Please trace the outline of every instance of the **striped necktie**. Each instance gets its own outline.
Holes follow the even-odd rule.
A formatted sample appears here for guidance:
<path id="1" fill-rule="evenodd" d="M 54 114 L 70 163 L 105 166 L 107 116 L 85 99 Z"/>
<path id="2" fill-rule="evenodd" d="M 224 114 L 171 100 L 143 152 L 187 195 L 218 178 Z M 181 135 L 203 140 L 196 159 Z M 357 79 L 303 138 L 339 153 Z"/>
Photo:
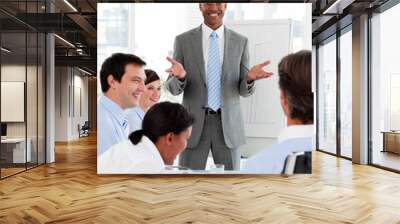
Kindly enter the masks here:
<path id="1" fill-rule="evenodd" d="M 220 54 L 218 44 L 218 39 L 217 34 L 213 31 L 210 36 L 210 42 L 208 54 L 207 71 L 207 83 L 208 103 L 208 107 L 216 111 L 220 108 L 221 92 L 221 75 Z"/>

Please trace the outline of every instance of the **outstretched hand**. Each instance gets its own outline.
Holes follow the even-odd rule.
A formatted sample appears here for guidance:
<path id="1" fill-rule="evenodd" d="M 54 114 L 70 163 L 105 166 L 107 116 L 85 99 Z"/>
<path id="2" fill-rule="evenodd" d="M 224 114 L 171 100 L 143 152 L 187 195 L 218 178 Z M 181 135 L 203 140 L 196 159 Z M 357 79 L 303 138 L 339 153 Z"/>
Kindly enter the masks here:
<path id="1" fill-rule="evenodd" d="M 179 79 L 181 79 L 185 78 L 186 74 L 186 72 L 182 65 L 182 64 L 170 57 L 165 58 L 171 63 L 171 67 L 166 70 L 166 72 L 173 76 L 174 76 Z"/>
<path id="2" fill-rule="evenodd" d="M 253 81 L 265 78 L 268 78 L 274 74 L 272 72 L 268 72 L 264 71 L 264 67 L 270 64 L 271 62 L 272 61 L 268 60 L 264 62 L 256 65 L 252 67 L 249 71 L 247 75 L 247 81 Z"/>

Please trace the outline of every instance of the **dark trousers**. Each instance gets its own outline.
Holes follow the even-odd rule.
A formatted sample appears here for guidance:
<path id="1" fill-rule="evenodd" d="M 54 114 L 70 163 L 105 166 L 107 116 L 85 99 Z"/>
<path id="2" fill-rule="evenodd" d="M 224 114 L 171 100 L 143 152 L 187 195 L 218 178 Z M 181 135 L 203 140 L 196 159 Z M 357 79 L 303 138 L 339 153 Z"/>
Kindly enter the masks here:
<path id="1" fill-rule="evenodd" d="M 206 165 L 208 155 L 210 150 L 211 150 L 213 158 L 215 164 L 224 164 L 225 170 L 240 170 L 240 152 L 238 148 L 228 148 L 225 143 L 223 134 L 221 118 L 221 114 L 206 114 L 205 121 L 199 143 L 196 147 L 192 148 L 188 148 L 181 153 L 179 157 L 179 165 L 192 169 L 197 170 L 204 170 Z"/>

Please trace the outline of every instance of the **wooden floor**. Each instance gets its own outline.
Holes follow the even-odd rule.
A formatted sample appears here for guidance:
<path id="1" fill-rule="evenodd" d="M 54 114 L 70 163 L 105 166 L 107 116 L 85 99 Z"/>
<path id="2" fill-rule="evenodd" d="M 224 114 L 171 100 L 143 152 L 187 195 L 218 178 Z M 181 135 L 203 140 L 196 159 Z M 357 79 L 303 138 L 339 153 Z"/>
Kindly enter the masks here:
<path id="1" fill-rule="evenodd" d="M 378 151 L 374 151 L 373 157 L 372 159 L 374 164 L 380 165 L 386 167 L 397 170 L 400 170 L 400 154 L 397 154 L 389 152 L 383 152 L 376 150 Z"/>
<path id="2" fill-rule="evenodd" d="M 27 166 L 26 168 L 24 164 L 19 164 L 18 167 L 13 167 L 1 168 L 1 178 L 5 178 L 9 176 L 14 175 L 21 172 L 28 170 L 26 169 L 31 169 L 37 166 L 37 164 L 27 164 Z"/>
<path id="3" fill-rule="evenodd" d="M 400 223 L 400 175 L 368 166 L 353 165 L 348 161 L 318 152 L 313 152 L 313 174 L 293 176 L 288 178 L 273 176 L 237 176 L 233 177 L 181 176 L 100 176 L 96 175 L 96 138 L 90 137 L 67 144 L 57 144 L 56 163 L 39 167 L 0 181 L 0 223 L 177 223 L 351 223 Z"/>
<path id="4" fill-rule="evenodd" d="M 1 168 L 1 176 L 2 178 L 5 177 L 21 172 L 26 170 L 25 167 L 23 168 Z"/>

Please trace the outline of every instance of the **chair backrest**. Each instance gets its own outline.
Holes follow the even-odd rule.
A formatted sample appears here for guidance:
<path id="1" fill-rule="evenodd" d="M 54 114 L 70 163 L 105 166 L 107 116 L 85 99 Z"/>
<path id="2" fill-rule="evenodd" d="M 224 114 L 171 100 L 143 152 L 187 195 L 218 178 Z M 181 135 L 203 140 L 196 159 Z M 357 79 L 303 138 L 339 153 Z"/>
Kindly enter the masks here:
<path id="1" fill-rule="evenodd" d="M 301 174 L 311 174 L 312 169 L 311 162 L 311 155 L 312 155 L 310 151 L 306 151 L 304 152 L 293 152 L 291 153 L 286 157 L 282 174 L 286 175 Z"/>
<path id="2" fill-rule="evenodd" d="M 295 174 L 311 174 L 312 172 L 312 153 L 311 151 L 307 151 L 302 155 L 297 156 L 296 161 L 296 163 L 294 171 Z"/>
<path id="3" fill-rule="evenodd" d="M 85 121 L 84 125 L 81 127 L 84 129 L 89 129 L 90 128 L 89 123 L 90 125 L 89 121 Z"/>

